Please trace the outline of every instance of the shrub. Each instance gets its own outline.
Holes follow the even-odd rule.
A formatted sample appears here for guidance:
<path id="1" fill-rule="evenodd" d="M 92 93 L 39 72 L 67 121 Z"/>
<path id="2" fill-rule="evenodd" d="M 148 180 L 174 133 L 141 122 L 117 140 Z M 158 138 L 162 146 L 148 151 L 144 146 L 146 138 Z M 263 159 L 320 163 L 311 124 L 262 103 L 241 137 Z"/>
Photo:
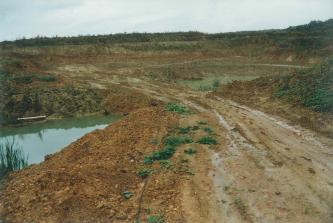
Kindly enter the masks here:
<path id="1" fill-rule="evenodd" d="M 12 142 L 8 141 L 4 142 L 6 143 L 0 144 L 0 177 L 4 176 L 6 174 L 11 171 L 18 170 L 24 168 L 28 166 L 28 156 L 25 156 L 22 149 L 15 142 L 15 140 L 10 141 Z"/>
<path id="2" fill-rule="evenodd" d="M 213 137 L 209 136 L 205 136 L 203 137 L 197 141 L 197 143 L 202 144 L 212 145 L 216 145 L 217 143 L 217 142 Z"/>
<path id="3" fill-rule="evenodd" d="M 177 103 L 169 103 L 165 106 L 165 110 L 168 111 L 175 112 L 179 114 L 184 114 L 188 113 L 188 111 L 187 107 L 181 104 Z"/>

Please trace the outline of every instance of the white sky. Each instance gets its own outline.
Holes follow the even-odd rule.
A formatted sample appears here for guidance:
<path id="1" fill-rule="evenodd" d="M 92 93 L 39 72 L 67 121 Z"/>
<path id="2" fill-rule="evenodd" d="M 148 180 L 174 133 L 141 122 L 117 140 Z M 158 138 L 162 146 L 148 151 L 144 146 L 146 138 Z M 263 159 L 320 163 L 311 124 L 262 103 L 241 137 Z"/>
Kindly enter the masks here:
<path id="1" fill-rule="evenodd" d="M 90 34 L 104 34 L 124 32 L 153 32 L 176 31 L 197 31 L 213 33 L 218 32 L 280 28 L 286 28 L 292 25 L 306 24 L 312 20 L 326 20 L 333 17 L 333 0 L 0 0 L 0 40 L 12 40 L 23 37 L 33 37 L 38 35 L 49 36 L 66 36 Z"/>

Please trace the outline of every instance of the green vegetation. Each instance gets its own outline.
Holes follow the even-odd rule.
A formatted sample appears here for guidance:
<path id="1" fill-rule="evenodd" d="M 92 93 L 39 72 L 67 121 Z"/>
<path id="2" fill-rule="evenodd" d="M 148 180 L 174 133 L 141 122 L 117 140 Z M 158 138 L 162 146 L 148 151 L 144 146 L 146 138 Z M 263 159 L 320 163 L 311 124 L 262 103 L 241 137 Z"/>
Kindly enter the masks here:
<path id="1" fill-rule="evenodd" d="M 187 134 L 191 131 L 191 127 L 189 126 L 187 127 L 178 127 L 178 133 L 183 134 Z"/>
<path id="2" fill-rule="evenodd" d="M 187 114 L 189 112 L 187 107 L 179 103 L 169 103 L 165 106 L 165 110 L 173 112 L 180 114 Z"/>
<path id="3" fill-rule="evenodd" d="M 14 80 L 16 84 L 29 84 L 33 82 L 35 80 L 46 82 L 52 82 L 56 81 L 56 77 L 52 75 L 48 74 L 50 75 L 29 74 L 31 75 L 17 76 L 13 77 L 12 80 Z"/>
<path id="4" fill-rule="evenodd" d="M 213 130 L 209 127 L 205 127 L 202 129 L 210 135 L 213 134 Z"/>
<path id="5" fill-rule="evenodd" d="M 205 136 L 201 138 L 196 142 L 200 144 L 212 145 L 216 145 L 217 143 L 217 142 L 213 137 L 209 136 Z"/>
<path id="6" fill-rule="evenodd" d="M 199 129 L 199 127 L 195 125 L 194 126 L 180 127 L 177 128 L 179 134 L 187 134 L 191 132 L 191 131 L 195 131 Z"/>
<path id="7" fill-rule="evenodd" d="M 170 136 L 166 138 L 165 137 L 164 144 L 165 145 L 162 149 L 144 157 L 144 163 L 147 164 L 151 164 L 155 161 L 160 160 L 166 160 L 170 159 L 174 154 L 176 151 L 176 147 L 183 144 L 191 143 L 193 141 L 192 140 L 189 136 L 185 135 L 173 135 L 175 136 Z M 163 162 L 165 161 L 162 161 L 162 164 L 160 165 L 164 165 Z"/>
<path id="8" fill-rule="evenodd" d="M 26 76 L 21 76 L 13 77 L 13 80 L 18 84 L 29 84 L 33 82 L 33 80 L 34 76 L 30 75 L 24 75 Z"/>
<path id="9" fill-rule="evenodd" d="M 333 58 L 331 60 L 319 66 L 317 66 L 307 71 L 302 71 L 297 73 L 293 75 L 284 76 L 275 80 L 275 85 L 278 87 L 275 87 L 274 95 L 275 97 L 284 99 L 294 104 L 299 104 L 318 112 L 333 112 Z"/>
<path id="10" fill-rule="evenodd" d="M 213 81 L 212 86 L 215 90 L 216 89 L 220 86 L 220 81 L 216 79 L 214 80 Z"/>
<path id="11" fill-rule="evenodd" d="M 83 87 L 76 87 L 69 85 L 64 87 L 52 88 L 46 88 L 40 87 L 28 88 L 14 87 L 9 80 L 2 85 L 7 89 L 1 89 L 0 100 L 0 124 L 13 124 L 17 123 L 17 118 L 19 117 L 40 115 L 41 114 L 49 116 L 56 113 L 59 116 L 67 117 L 74 116 L 77 114 L 82 114 L 98 112 L 104 110 L 103 99 L 108 93 L 107 91 Z"/>
<path id="12" fill-rule="evenodd" d="M 196 154 L 197 152 L 195 149 L 191 148 L 187 149 L 185 149 L 184 152 L 185 154 L 192 155 Z"/>
<path id="13" fill-rule="evenodd" d="M 170 170 L 168 169 L 173 169 L 174 166 L 170 160 L 161 160 L 160 162 L 160 166 L 164 169 Z"/>
<path id="14" fill-rule="evenodd" d="M 24 154 L 22 149 L 15 143 L 15 140 L 10 141 L 6 141 L 5 143 L 0 144 L 0 178 L 7 174 L 7 173 L 12 171 L 17 170 L 24 168 L 28 166 L 28 158 L 29 157 Z"/>
<path id="15" fill-rule="evenodd" d="M 145 178 L 149 176 L 150 173 L 151 175 L 152 171 L 152 170 L 148 168 L 142 168 L 144 169 L 140 169 L 140 170 L 136 172 L 137 176 L 142 177 L 140 178 Z"/>
<path id="16" fill-rule="evenodd" d="M 124 191 L 122 194 L 124 198 L 129 199 L 134 195 L 132 192 L 128 191 Z"/>
<path id="17" fill-rule="evenodd" d="M 184 144 L 190 143 L 193 142 L 191 138 L 187 135 L 174 135 L 176 136 L 171 136 L 167 137 L 164 141 L 165 144 L 171 146 L 175 146 L 173 147 L 178 146 Z"/>
<path id="18" fill-rule="evenodd" d="M 168 159 L 172 157 L 176 150 L 175 147 L 171 146 L 172 145 L 167 145 L 160 150 L 149 155 L 144 157 L 144 163 L 147 164 L 152 164 L 154 161 L 159 160 L 164 160 Z"/>
<path id="19" fill-rule="evenodd" d="M 160 214 L 156 214 L 158 215 L 151 215 L 147 217 L 147 223 L 163 223 L 165 222 L 163 218 Z"/>
<path id="20" fill-rule="evenodd" d="M 36 78 L 40 81 L 47 82 L 52 82 L 56 81 L 56 77 L 55 77 L 52 75 L 45 75 L 41 76 L 39 76 Z"/>
<path id="21" fill-rule="evenodd" d="M 0 45 L 1 48 L 7 49 L 11 47 L 28 47 L 57 46 L 90 45 L 100 45 L 105 46 L 117 44 L 124 49 L 134 51 L 147 51 L 176 50 L 187 51 L 200 49 L 201 50 L 209 47 L 213 49 L 233 47 L 241 48 L 250 47 L 256 43 L 260 43 L 261 46 L 274 46 L 278 52 L 289 52 L 292 50 L 303 53 L 310 53 L 323 51 L 322 49 L 330 49 L 333 23 L 333 18 L 324 22 L 318 21 L 313 21 L 306 25 L 292 27 L 282 30 L 253 31 L 209 34 L 197 32 L 179 32 L 157 33 L 123 33 L 107 35 L 94 35 L 71 37 L 45 37 L 39 36 L 29 39 L 24 38 L 14 41 L 3 41 Z M 331 51 L 326 50 L 326 55 Z"/>
<path id="22" fill-rule="evenodd" d="M 224 191 L 228 191 L 230 188 L 230 186 L 224 186 L 223 189 Z"/>

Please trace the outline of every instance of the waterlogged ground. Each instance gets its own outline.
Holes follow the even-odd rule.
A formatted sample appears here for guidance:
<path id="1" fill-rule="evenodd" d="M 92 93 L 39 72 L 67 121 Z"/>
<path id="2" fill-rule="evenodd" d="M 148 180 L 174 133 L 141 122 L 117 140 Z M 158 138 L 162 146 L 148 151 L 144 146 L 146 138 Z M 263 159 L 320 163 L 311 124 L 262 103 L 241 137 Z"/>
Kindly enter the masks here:
<path id="1" fill-rule="evenodd" d="M 0 143 L 14 140 L 23 150 L 28 157 L 30 164 L 38 163 L 44 160 L 44 156 L 58 151 L 67 145 L 83 136 L 83 135 L 96 129 L 103 129 L 110 123 L 118 119 L 116 116 L 87 116 L 89 117 L 73 118 L 68 118 L 60 120 L 55 120 L 17 127 L 4 127 L 0 129 Z"/>

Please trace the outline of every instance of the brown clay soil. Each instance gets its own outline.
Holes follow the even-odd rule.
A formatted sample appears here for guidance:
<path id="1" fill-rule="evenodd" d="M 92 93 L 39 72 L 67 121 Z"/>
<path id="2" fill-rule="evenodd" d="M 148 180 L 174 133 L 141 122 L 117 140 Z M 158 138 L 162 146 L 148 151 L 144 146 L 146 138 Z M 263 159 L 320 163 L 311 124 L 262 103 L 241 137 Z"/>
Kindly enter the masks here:
<path id="1" fill-rule="evenodd" d="M 145 182 L 135 174 L 142 165 L 143 157 L 157 149 L 158 145 L 148 143 L 153 139 L 161 140 L 171 128 L 177 125 L 177 117 L 156 107 L 152 107 L 139 110 L 120 121 L 102 130 L 97 130 L 83 137 L 57 153 L 51 156 L 44 162 L 38 165 L 33 165 L 22 171 L 11 174 L 7 180 L 1 200 L 1 213 L 9 222 L 120 222 L 133 222 L 137 215 L 139 209 L 140 197 Z M 144 201 L 151 201 L 156 204 L 159 210 L 159 204 L 163 202 L 163 211 L 170 209 L 170 217 L 166 213 L 165 218 L 178 222 L 181 216 L 176 206 L 180 204 L 177 196 L 180 179 L 177 175 L 157 173 L 152 177 L 148 179 L 148 183 L 144 197 Z M 133 195 L 132 199 L 126 199 L 121 195 L 125 191 L 130 191 Z"/>
<path id="2" fill-rule="evenodd" d="M 212 223 L 217 222 L 229 223 L 248 222 L 270 223 L 291 222 L 313 223 L 318 222 L 333 223 L 333 142 L 331 138 L 321 135 L 317 132 L 290 122 L 278 116 L 267 114 L 258 110 L 239 104 L 220 95 L 208 95 L 203 92 L 194 91 L 140 77 L 130 70 L 123 69 L 121 73 L 116 74 L 108 71 L 89 69 L 86 64 L 59 65 L 52 73 L 59 75 L 66 72 L 65 81 L 77 78 L 98 88 L 108 89 L 110 85 L 117 84 L 123 89 L 144 94 L 142 106 L 133 105 L 133 109 L 140 108 L 127 116 L 103 130 L 98 130 L 88 134 L 57 153 L 49 157 L 45 161 L 9 175 L 3 186 L 0 202 L 1 215 L 7 222 L 132 222 L 139 218 L 141 222 L 146 222 L 149 215 L 160 214 L 166 222 Z M 197 125 L 198 121 L 206 121 L 218 143 L 214 146 L 200 145 L 196 143 L 181 146 L 170 160 L 174 166 L 171 170 L 164 170 L 157 162 L 150 167 L 155 170 L 147 179 L 142 179 L 135 174 L 143 165 L 142 161 L 144 156 L 161 148 L 162 139 L 174 131 L 175 127 Z M 177 115 L 165 111 L 160 107 L 161 101 L 179 101 L 191 108 L 193 113 L 186 115 Z M 201 126 L 199 131 L 190 134 L 194 141 L 206 134 Z M 198 151 L 194 156 L 184 155 L 184 150 L 191 146 Z M 122 194 L 126 190 L 134 194 L 130 199 L 125 199 Z M 116 111 L 126 98 L 115 105 L 109 104 Z M 145 97 L 157 99 L 158 103 L 144 99 Z M 133 95 L 131 100 L 135 105 L 137 98 Z"/>

